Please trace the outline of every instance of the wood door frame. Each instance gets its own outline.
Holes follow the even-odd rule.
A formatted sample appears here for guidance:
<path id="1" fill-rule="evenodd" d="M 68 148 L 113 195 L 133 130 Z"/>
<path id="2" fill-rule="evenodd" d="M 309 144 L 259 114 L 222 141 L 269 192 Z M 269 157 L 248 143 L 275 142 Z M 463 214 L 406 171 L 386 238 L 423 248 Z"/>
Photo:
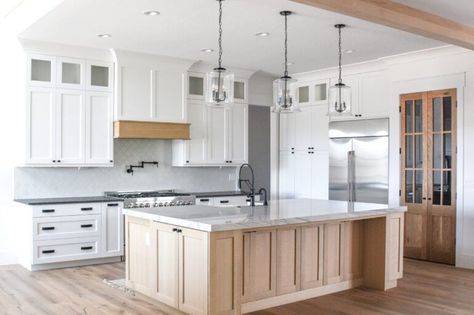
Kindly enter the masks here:
<path id="1" fill-rule="evenodd" d="M 440 207 L 450 207 L 453 214 L 453 243 L 451 257 L 442 259 L 445 263 L 454 264 L 456 259 L 457 203 L 457 160 L 458 156 L 457 152 L 458 134 L 457 91 L 456 87 L 451 89 L 445 89 L 404 94 L 400 94 L 400 167 L 399 171 L 400 177 L 400 204 L 407 205 L 405 201 L 406 189 L 405 169 L 406 155 L 406 128 L 405 123 L 406 119 L 405 102 L 409 100 L 413 100 L 412 107 L 413 105 L 413 129 L 410 135 L 417 135 L 414 128 L 415 122 L 415 99 L 422 99 L 423 138 L 423 159 L 424 163 L 422 168 L 423 174 L 423 199 L 421 204 L 411 203 L 411 207 L 418 205 L 423 208 L 421 212 L 425 211 L 427 222 L 423 223 L 422 240 L 424 243 L 419 258 L 432 260 L 433 257 L 430 239 L 433 227 L 432 217 L 433 209 L 433 141 L 433 119 L 432 100 L 437 97 L 451 96 L 451 128 L 449 132 L 445 132 L 442 125 L 439 133 L 441 136 L 441 146 L 443 147 L 444 139 L 442 136 L 446 133 L 451 134 L 451 168 L 447 169 L 451 172 L 451 202 L 449 206 L 443 206 L 443 195 L 440 199 Z M 416 168 L 415 145 L 415 138 L 413 138 L 413 168 L 413 193 L 415 192 L 416 178 L 415 172 Z M 445 168 L 441 164 L 441 181 L 444 182 L 444 174 Z M 443 123 L 443 109 L 441 109 L 441 123 Z M 412 199 L 415 200 L 415 194 Z M 444 211 L 441 208 L 439 212 Z"/>

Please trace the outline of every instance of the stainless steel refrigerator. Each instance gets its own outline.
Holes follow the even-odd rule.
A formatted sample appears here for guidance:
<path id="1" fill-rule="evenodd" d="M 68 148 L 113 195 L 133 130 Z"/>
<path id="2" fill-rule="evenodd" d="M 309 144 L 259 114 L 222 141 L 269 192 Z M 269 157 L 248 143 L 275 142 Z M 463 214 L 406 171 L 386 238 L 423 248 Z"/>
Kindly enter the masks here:
<path id="1" fill-rule="evenodd" d="M 338 121 L 330 122 L 329 126 L 330 150 L 329 155 L 330 159 L 329 170 L 329 199 L 334 200 L 352 201 L 387 204 L 388 200 L 389 130 L 389 119 L 367 119 L 369 120 L 345 121 Z"/>

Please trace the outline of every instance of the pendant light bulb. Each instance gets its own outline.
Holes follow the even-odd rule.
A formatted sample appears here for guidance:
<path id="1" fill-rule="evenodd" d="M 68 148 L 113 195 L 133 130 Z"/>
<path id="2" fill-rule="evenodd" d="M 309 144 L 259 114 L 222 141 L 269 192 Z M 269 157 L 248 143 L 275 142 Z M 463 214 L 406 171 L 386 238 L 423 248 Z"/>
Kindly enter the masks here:
<path id="1" fill-rule="evenodd" d="M 210 106 L 221 107 L 232 104 L 234 100 L 234 74 L 226 69 L 222 65 L 222 56 L 223 52 L 222 43 L 222 0 L 217 0 L 219 4 L 219 29 L 218 44 L 219 48 L 218 57 L 218 66 L 211 71 L 207 73 L 207 84 L 206 101 Z"/>
<path id="2" fill-rule="evenodd" d="M 274 105 L 272 108 L 272 112 L 281 113 L 290 113 L 301 110 L 294 103 L 294 96 L 291 88 L 291 84 L 296 81 L 289 76 L 288 71 L 288 33 L 287 20 L 288 16 L 293 13 L 290 11 L 281 11 L 280 14 L 285 18 L 284 33 L 284 72 L 282 76 L 278 79 L 274 81 L 273 87 L 274 93 Z"/>
<path id="3" fill-rule="evenodd" d="M 336 24 L 335 26 L 338 30 L 338 53 L 339 51 L 338 68 L 339 74 L 337 83 L 330 87 L 329 92 L 329 100 L 328 115 L 333 116 L 352 115 L 352 99 L 351 87 L 350 87 L 343 83 L 342 78 L 342 29 L 347 26 L 344 24 Z"/>

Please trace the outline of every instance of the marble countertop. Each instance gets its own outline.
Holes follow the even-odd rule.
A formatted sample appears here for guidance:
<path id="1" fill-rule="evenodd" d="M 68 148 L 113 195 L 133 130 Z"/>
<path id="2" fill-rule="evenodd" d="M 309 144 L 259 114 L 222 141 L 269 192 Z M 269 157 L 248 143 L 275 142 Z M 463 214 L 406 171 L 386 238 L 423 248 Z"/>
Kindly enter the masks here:
<path id="1" fill-rule="evenodd" d="M 208 232 L 245 229 L 257 228 L 335 220 L 351 220 L 385 216 L 392 213 L 406 212 L 406 207 L 399 207 L 389 208 L 388 205 L 367 203 L 350 203 L 341 201 L 306 199 L 290 199 L 286 200 L 271 200 L 268 206 L 244 207 L 229 207 L 223 208 L 197 205 L 181 207 L 157 208 L 124 209 L 124 214 L 131 216 Z"/>
<path id="2" fill-rule="evenodd" d="M 196 196 L 196 198 L 204 198 L 221 197 L 240 196 L 245 196 L 246 194 L 245 192 L 239 191 L 216 191 L 212 192 L 192 192 L 189 194 Z"/>
<path id="3" fill-rule="evenodd" d="M 124 199 L 114 197 L 102 196 L 87 196 L 83 197 L 68 197 L 48 198 L 44 198 L 22 199 L 15 199 L 14 201 L 25 204 L 30 205 L 60 204 L 81 203 L 111 202 L 122 202 Z"/>

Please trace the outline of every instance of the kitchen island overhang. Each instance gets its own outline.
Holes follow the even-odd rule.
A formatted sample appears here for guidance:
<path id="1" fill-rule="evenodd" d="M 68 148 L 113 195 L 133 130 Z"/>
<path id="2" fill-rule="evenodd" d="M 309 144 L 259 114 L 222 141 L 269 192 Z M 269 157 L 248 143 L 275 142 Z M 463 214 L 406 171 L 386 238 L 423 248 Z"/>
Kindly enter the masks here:
<path id="1" fill-rule="evenodd" d="M 336 292 L 363 285 L 374 289 L 385 290 L 396 286 L 403 273 L 403 235 L 405 207 L 390 207 L 386 205 L 323 200 L 297 199 L 271 201 L 268 206 L 219 208 L 206 206 L 177 207 L 165 209 L 133 209 L 123 210 L 126 217 L 126 278 L 128 286 L 183 312 L 193 314 L 241 314 Z"/>

